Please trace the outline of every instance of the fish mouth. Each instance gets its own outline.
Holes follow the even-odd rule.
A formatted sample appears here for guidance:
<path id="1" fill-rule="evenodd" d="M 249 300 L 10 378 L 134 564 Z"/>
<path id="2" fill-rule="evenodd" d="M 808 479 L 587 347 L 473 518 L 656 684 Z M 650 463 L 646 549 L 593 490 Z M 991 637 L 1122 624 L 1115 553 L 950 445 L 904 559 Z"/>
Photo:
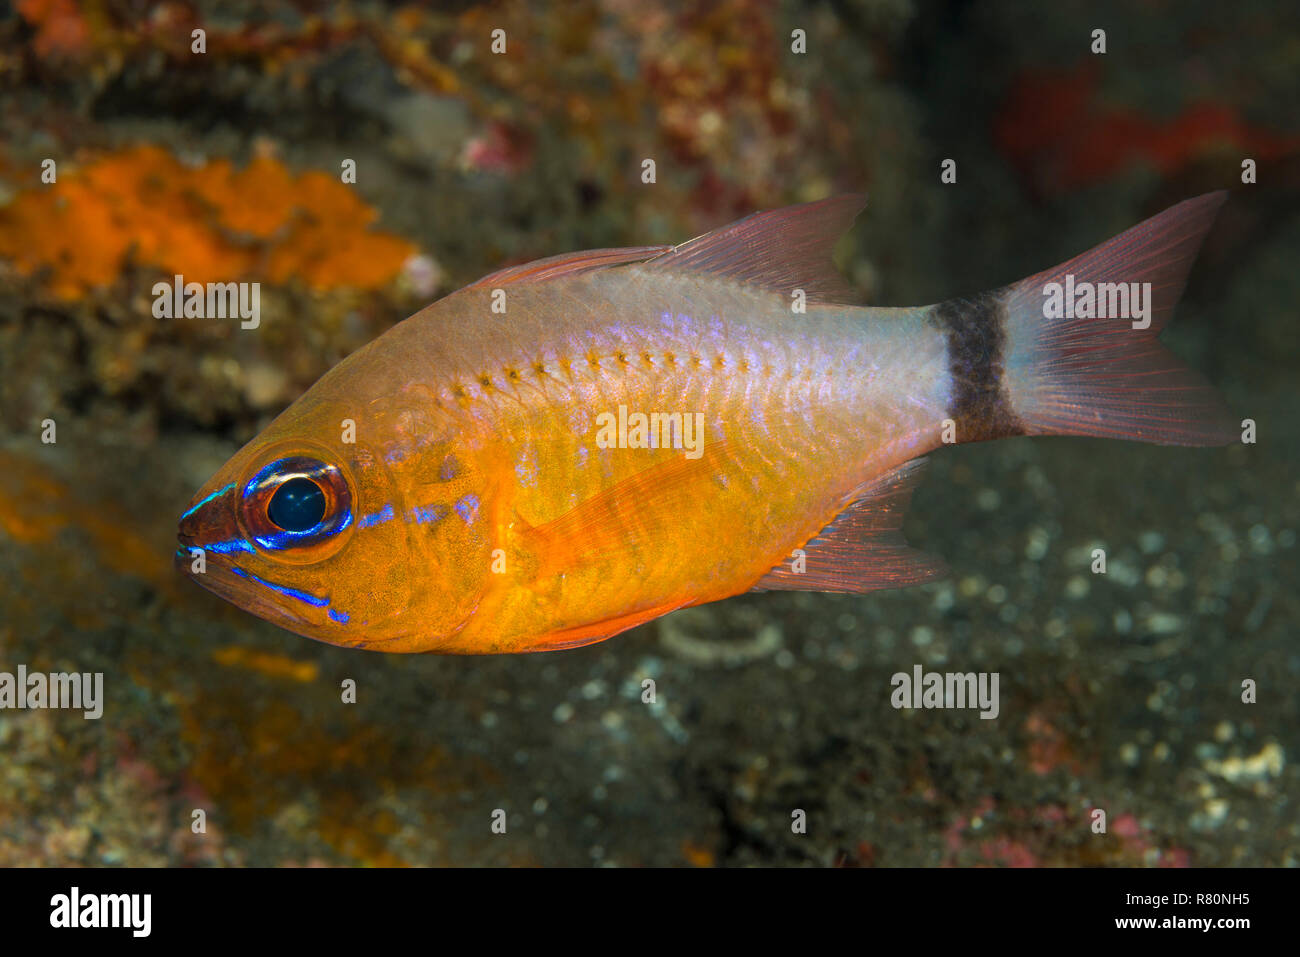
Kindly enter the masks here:
<path id="1" fill-rule="evenodd" d="M 177 534 L 179 546 L 174 555 L 174 565 L 180 572 L 200 586 L 243 610 L 299 633 L 314 623 L 274 590 L 255 586 L 250 579 L 252 572 L 240 566 L 237 559 L 241 554 L 254 552 L 239 527 L 234 502 L 235 483 L 228 483 L 207 494 L 200 493 L 180 517 Z"/>
<path id="2" fill-rule="evenodd" d="M 258 617 L 302 634 L 302 629 L 312 627 L 315 623 L 300 614 L 289 604 L 268 590 L 251 587 L 248 577 L 249 573 L 220 556 L 205 551 L 200 568 L 195 567 L 197 557 L 190 548 L 200 549 L 204 547 L 183 535 L 177 535 L 181 546 L 176 551 L 174 557 L 175 568 L 196 584 L 233 605 Z"/>

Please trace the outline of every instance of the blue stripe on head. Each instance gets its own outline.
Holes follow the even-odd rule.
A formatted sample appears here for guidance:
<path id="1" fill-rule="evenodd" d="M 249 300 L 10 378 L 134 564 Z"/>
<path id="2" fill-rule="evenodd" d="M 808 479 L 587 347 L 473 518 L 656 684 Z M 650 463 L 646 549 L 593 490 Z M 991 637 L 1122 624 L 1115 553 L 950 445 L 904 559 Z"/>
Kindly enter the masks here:
<path id="1" fill-rule="evenodd" d="M 412 510 L 412 516 L 417 523 L 426 524 L 430 524 L 438 522 L 445 518 L 449 511 L 445 506 L 434 504 L 426 506 L 415 506 Z"/>
<path id="2" fill-rule="evenodd" d="M 391 503 L 385 505 L 381 511 L 365 516 L 358 520 L 358 528 L 362 529 L 391 520 L 394 516 L 394 510 Z"/>
<path id="3" fill-rule="evenodd" d="M 248 542 L 241 538 L 233 538 L 225 541 L 209 543 L 195 546 L 218 554 L 231 554 L 239 552 L 253 553 L 254 549 Z"/>
<path id="4" fill-rule="evenodd" d="M 234 488 L 234 483 L 232 482 L 210 494 L 185 511 L 179 518 L 183 521 L 204 506 L 215 499 L 220 497 Z"/>
<path id="5" fill-rule="evenodd" d="M 329 598 L 321 598 L 302 591 L 270 582 L 240 568 L 232 566 L 231 571 L 239 576 L 277 592 L 315 607 L 327 607 L 330 603 Z"/>

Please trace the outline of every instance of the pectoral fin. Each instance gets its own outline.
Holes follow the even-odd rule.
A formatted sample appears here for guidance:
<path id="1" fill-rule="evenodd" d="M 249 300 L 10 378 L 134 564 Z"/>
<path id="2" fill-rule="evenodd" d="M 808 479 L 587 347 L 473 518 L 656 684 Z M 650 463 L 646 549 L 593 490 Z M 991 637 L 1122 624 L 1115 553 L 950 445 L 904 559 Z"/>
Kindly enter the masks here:
<path id="1" fill-rule="evenodd" d="M 726 441 L 711 443 L 699 458 L 687 459 L 678 451 L 663 461 L 621 481 L 547 523 L 526 530 L 525 547 L 542 558 L 537 571 L 540 578 L 555 578 L 582 567 L 643 548 L 661 546 L 682 533 L 677 521 L 682 511 L 710 484 L 723 475 L 729 460 Z M 528 651 L 544 651 L 573 648 L 595 643 L 681 608 L 687 601 L 677 598 L 649 607 L 556 631 L 529 645 Z"/>
<path id="2" fill-rule="evenodd" d="M 620 554 L 624 549 L 671 541 L 680 532 L 679 515 L 695 500 L 694 495 L 714 481 L 722 481 L 730 462 L 729 442 L 722 440 L 709 443 L 698 458 L 686 458 L 680 451 L 664 452 L 661 462 L 628 477 L 550 521 L 527 530 L 526 548 L 545 557 L 548 564 L 539 569 L 542 575 L 561 573 L 566 565 L 576 561 L 587 563 L 603 556 Z"/>

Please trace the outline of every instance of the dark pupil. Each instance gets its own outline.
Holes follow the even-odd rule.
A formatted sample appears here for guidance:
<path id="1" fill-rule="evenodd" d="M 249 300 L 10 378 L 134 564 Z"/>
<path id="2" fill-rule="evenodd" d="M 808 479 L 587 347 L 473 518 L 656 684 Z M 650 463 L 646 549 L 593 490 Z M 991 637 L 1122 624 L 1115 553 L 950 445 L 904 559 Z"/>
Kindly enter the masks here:
<path id="1" fill-rule="evenodd" d="M 324 494 L 316 483 L 306 478 L 294 478 L 282 484 L 272 497 L 268 509 L 268 516 L 275 525 L 287 531 L 299 532 L 308 530 L 318 525 L 324 516 L 326 504 Z"/>

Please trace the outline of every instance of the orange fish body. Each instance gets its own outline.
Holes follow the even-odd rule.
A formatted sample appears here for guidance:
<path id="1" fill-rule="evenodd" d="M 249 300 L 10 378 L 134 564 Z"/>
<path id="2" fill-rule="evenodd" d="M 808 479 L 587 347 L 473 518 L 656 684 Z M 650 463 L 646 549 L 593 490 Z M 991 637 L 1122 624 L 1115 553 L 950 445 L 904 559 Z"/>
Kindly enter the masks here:
<path id="1" fill-rule="evenodd" d="M 862 206 L 851 196 L 757 215 L 680 246 L 580 253 L 504 270 L 432 304 L 340 363 L 210 479 L 182 518 L 177 562 L 206 588 L 295 632 L 334 644 L 395 652 L 494 653 L 556 649 L 597 641 L 672 610 L 762 588 L 860 592 L 930 580 L 944 573 L 942 563 L 907 547 L 898 531 L 922 455 L 945 443 L 1044 433 L 1106 435 L 1180 444 L 1216 444 L 1232 438 L 1231 420 L 1215 395 L 1156 342 L 1222 195 L 1184 202 L 1080 258 L 994 293 L 931 307 L 880 310 L 853 306 L 830 264 L 829 247 Z M 1068 274 L 1072 283 L 1150 283 L 1146 322 L 1084 316 L 1044 317 L 1045 288 Z"/>

